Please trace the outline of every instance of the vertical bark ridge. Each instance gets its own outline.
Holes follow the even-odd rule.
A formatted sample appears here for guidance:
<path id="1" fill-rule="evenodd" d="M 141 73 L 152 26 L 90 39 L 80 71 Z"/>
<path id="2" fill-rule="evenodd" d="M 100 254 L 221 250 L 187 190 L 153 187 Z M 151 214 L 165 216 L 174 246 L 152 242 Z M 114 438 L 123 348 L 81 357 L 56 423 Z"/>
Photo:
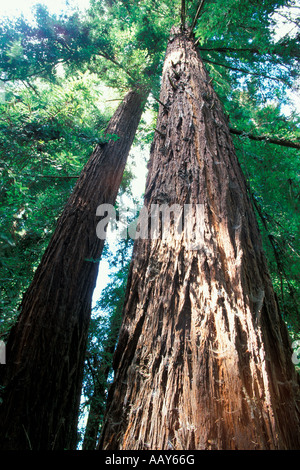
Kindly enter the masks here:
<path id="1" fill-rule="evenodd" d="M 124 308 L 122 325 L 114 362 L 115 378 L 109 395 L 99 449 L 300 449 L 299 418 L 299 383 L 291 357 L 292 353 L 286 328 L 280 316 L 269 276 L 256 219 L 247 194 L 244 178 L 236 157 L 227 122 L 201 58 L 186 33 L 173 30 L 167 50 L 163 72 L 160 102 L 166 105 L 160 107 L 156 128 L 161 132 L 156 133 L 151 149 L 144 203 L 150 215 L 151 204 L 198 204 L 200 208 L 197 237 L 188 244 L 183 235 L 175 238 L 173 224 L 168 238 L 136 240 Z M 186 228 L 196 226 L 196 207 L 192 217 L 184 220 Z"/>
<path id="2" fill-rule="evenodd" d="M 9 336 L 7 347 L 7 365 L 1 367 L 1 385 L 5 387 L 0 408 L 0 450 L 54 450 L 74 449 L 77 442 L 77 423 L 87 336 L 90 318 L 92 293 L 94 289 L 104 240 L 97 238 L 96 231 L 97 220 L 96 209 L 101 204 L 114 204 L 116 199 L 130 148 L 133 141 L 146 99 L 146 94 L 130 90 L 111 119 L 106 131 L 107 135 L 115 134 L 118 138 L 108 140 L 105 144 L 97 146 L 82 172 L 61 216 L 58 221 L 56 229 L 37 269 L 32 283 L 24 296 L 19 317 Z"/>

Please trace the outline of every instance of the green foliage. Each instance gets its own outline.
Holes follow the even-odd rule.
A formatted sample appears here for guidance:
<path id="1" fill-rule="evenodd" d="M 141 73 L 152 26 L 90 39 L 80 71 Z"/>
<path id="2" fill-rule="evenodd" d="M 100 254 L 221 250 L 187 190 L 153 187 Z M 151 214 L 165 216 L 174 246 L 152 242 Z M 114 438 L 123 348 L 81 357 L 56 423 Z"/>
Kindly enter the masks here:
<path id="1" fill-rule="evenodd" d="M 95 40 L 103 35 L 104 30 L 112 51 L 108 54 L 102 54 L 101 47 L 97 49 L 93 61 L 89 66 L 94 70 L 102 70 L 111 85 L 120 87 L 134 87 L 149 88 L 157 94 L 159 93 L 159 86 L 160 74 L 170 29 L 174 21 L 174 9 L 177 10 L 179 2 L 172 0 L 168 2 L 159 2 L 155 0 L 127 1 L 112 1 L 92 0 L 88 20 L 91 26 L 92 36 Z M 103 57 L 107 58 L 115 67 L 103 62 Z"/>
<path id="2" fill-rule="evenodd" d="M 105 109 L 99 97 L 105 90 L 100 82 L 92 74 L 79 74 L 70 78 L 60 79 L 59 83 L 53 84 L 38 80 L 31 89 L 18 82 L 6 86 L 5 100 L 0 105 L 0 152 L 1 182 L 0 193 L 1 203 L 0 210 L 1 290 L 1 334 L 5 334 L 14 320 L 23 293 L 31 280 L 55 226 L 55 222 L 64 206 L 80 172 L 96 144 L 103 141 L 104 130 L 114 107 L 118 103 L 110 102 Z"/>
<path id="3" fill-rule="evenodd" d="M 209 40 L 216 37 L 222 37 L 228 40 L 228 45 L 241 43 L 250 38 L 253 41 L 265 41 L 270 37 L 271 33 L 269 27 L 271 15 L 273 14 L 274 10 L 288 3 L 286 0 L 262 0 L 228 0 L 225 5 L 221 0 L 205 0 L 204 7 L 196 28 L 197 35 L 201 36 L 202 42 Z"/>
<path id="4" fill-rule="evenodd" d="M 248 87 L 249 93 L 257 95 L 262 99 L 273 98 L 277 95 L 283 102 L 287 90 L 293 86 L 299 76 L 299 34 L 292 37 L 286 36 L 278 39 L 275 33 L 276 27 L 276 17 L 274 13 L 281 7 L 288 6 L 291 2 L 283 0 L 278 2 L 271 0 L 263 1 L 231 0 L 225 3 L 219 0 L 205 2 L 205 6 L 195 28 L 195 35 L 200 45 L 201 54 L 215 80 L 216 89 L 226 88 L 231 90 L 238 86 Z"/>
<path id="5" fill-rule="evenodd" d="M 49 13 L 46 7 L 38 5 L 35 12 L 35 23 L 29 23 L 23 16 L 13 21 L 2 20 L 0 27 L 0 44 L 1 50 L 0 61 L 0 65 L 2 72 L 2 80 L 21 79 L 25 79 L 31 77 L 42 76 L 50 78 L 55 78 L 55 66 L 60 63 L 72 63 L 77 62 L 78 66 L 83 62 L 90 59 L 91 55 L 91 45 L 89 39 L 89 29 L 77 12 L 70 15 L 62 15 L 58 17 Z"/>
<path id="6" fill-rule="evenodd" d="M 3 20 L 0 26 L 0 67 L 2 71 L 1 80 L 19 79 L 24 80 L 39 76 L 55 80 L 56 76 L 56 65 L 61 64 L 68 64 L 68 73 L 87 69 L 101 77 L 105 83 L 120 90 L 132 87 L 147 87 L 153 88 L 155 80 L 158 80 L 170 28 L 173 22 L 173 14 L 169 7 L 179 2 L 160 2 L 143 0 L 139 2 L 116 2 L 92 1 L 92 7 L 84 18 L 77 12 L 58 16 L 50 14 L 45 6 L 37 5 L 34 24 L 29 23 L 22 16 L 13 22 Z"/>

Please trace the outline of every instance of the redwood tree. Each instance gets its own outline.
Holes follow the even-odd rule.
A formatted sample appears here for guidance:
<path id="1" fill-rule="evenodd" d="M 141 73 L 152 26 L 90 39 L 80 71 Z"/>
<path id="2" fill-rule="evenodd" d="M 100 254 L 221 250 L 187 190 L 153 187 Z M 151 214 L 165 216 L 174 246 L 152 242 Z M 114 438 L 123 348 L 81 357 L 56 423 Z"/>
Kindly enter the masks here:
<path id="1" fill-rule="evenodd" d="M 99 261 L 104 243 L 96 234 L 96 208 L 102 204 L 114 204 L 117 196 L 128 154 L 140 120 L 147 94 L 143 89 L 130 91 L 112 117 L 106 130 L 106 142 L 97 146 L 85 167 L 58 221 L 56 229 L 29 288 L 24 296 L 19 317 L 9 336 L 7 346 L 7 363 L 0 371 L 1 384 L 3 391 L 0 409 L 0 450 L 39 450 L 72 449 L 76 447 L 77 423 L 87 336 L 90 319 L 92 295 L 98 271 Z"/>
<path id="2" fill-rule="evenodd" d="M 135 242 L 123 314 L 123 321 L 114 360 L 115 380 L 109 392 L 106 414 L 99 445 L 100 449 L 300 449 L 299 408 L 299 380 L 291 360 L 292 352 L 286 327 L 281 318 L 269 275 L 256 218 L 247 193 L 245 181 L 235 153 L 227 121 L 202 60 L 188 31 L 172 30 L 164 63 L 157 130 L 151 150 L 145 197 L 147 213 L 144 236 L 153 220 L 153 207 L 160 205 L 183 207 L 188 204 L 192 206 L 189 218 L 183 218 L 184 230 L 175 237 L 179 220 L 173 217 L 166 238 L 160 223 L 160 237 L 139 237 Z M 185 238 L 189 232 L 196 236 L 195 241 Z"/>

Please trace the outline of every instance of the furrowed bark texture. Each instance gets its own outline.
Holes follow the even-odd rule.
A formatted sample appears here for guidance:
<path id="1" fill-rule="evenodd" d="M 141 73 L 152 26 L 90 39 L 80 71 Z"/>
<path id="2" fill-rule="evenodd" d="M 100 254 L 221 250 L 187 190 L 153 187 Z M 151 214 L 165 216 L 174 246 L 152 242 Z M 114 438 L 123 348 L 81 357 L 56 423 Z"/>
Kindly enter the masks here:
<path id="1" fill-rule="evenodd" d="M 291 359 L 292 353 L 286 328 L 280 316 L 269 276 L 256 219 L 247 195 L 245 181 L 236 157 L 227 122 L 199 55 L 186 34 L 173 31 L 166 54 L 160 101 L 166 105 L 160 107 L 156 133 L 151 151 L 145 197 L 149 217 L 151 205 L 160 204 L 174 205 L 197 204 L 199 218 L 194 242 L 184 235 L 172 237 L 176 219 L 170 227 L 169 236 L 136 240 L 128 285 L 122 325 L 114 360 L 115 380 L 109 392 L 106 414 L 99 444 L 99 449 L 299 449 L 299 382 Z M 184 219 L 185 229 L 196 227 L 196 205 L 191 218 Z"/>
<path id="2" fill-rule="evenodd" d="M 99 221 L 96 216 L 96 208 L 101 204 L 114 204 L 119 188 L 129 152 L 142 112 L 145 100 L 144 95 L 131 90 L 126 96 L 110 121 L 106 133 L 118 135 L 118 140 L 111 140 L 96 148 L 81 175 L 57 224 L 55 232 L 36 272 L 31 285 L 24 296 L 19 317 L 9 336 L 7 347 L 7 366 L 1 366 L 1 385 L 5 387 L 0 408 L 0 450 L 6 450 L 56 450 L 73 449 L 76 445 L 77 437 L 76 432 L 86 345 L 91 309 L 91 299 L 98 271 L 98 261 L 103 249 L 104 241 L 96 237 L 96 226 Z"/>

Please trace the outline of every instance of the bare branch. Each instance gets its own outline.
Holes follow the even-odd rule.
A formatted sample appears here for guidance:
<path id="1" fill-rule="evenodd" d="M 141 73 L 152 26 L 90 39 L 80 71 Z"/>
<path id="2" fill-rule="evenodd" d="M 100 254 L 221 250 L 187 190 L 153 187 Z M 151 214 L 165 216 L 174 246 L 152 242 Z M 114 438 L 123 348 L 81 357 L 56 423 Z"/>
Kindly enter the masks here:
<path id="1" fill-rule="evenodd" d="M 79 177 L 80 176 L 72 175 L 64 175 L 66 176 L 58 175 L 43 175 L 37 174 L 39 175 L 34 175 L 38 178 L 42 178 L 57 179 L 78 179 Z M 32 175 L 25 173 L 24 176 L 32 176 Z"/>
<path id="2" fill-rule="evenodd" d="M 276 56 L 282 57 L 284 54 L 284 47 L 287 46 L 283 43 L 281 44 L 277 44 L 275 48 L 265 51 L 260 51 L 259 47 L 247 47 L 237 48 L 224 46 L 224 47 L 219 46 L 213 47 L 199 46 L 200 51 L 210 51 L 224 53 L 238 53 L 238 54 L 242 53 L 247 52 L 254 55 L 263 56 L 265 55 L 269 57 Z M 296 48 L 289 51 L 289 55 L 294 58 L 299 59 L 299 52 Z M 195 43 L 196 46 L 200 39 L 199 37 Z"/>
<path id="3" fill-rule="evenodd" d="M 186 4 L 185 0 L 181 0 L 181 27 L 184 31 L 185 28 L 186 14 Z"/>
<path id="4" fill-rule="evenodd" d="M 245 69 L 231 66 L 227 64 L 223 64 L 218 62 L 207 59 L 202 58 L 203 62 L 204 62 L 216 65 L 227 68 L 234 71 L 240 72 L 251 75 L 265 78 L 270 80 L 284 82 L 282 83 L 288 84 L 286 80 L 282 78 L 276 77 L 274 77 L 256 72 L 252 72 Z"/>
<path id="5" fill-rule="evenodd" d="M 300 149 L 300 143 L 295 142 L 283 139 L 280 139 L 272 138 L 268 136 L 264 135 L 258 136 L 251 134 L 232 128 L 230 128 L 230 133 L 240 136 L 244 136 L 250 139 L 250 140 L 259 141 L 266 141 L 266 142 L 282 146 L 291 148 Z"/>
<path id="6" fill-rule="evenodd" d="M 200 1 L 195 17 L 191 26 L 191 31 L 190 36 L 192 36 L 194 28 L 200 15 L 204 5 L 205 1 L 206 0 L 200 0 Z"/>

